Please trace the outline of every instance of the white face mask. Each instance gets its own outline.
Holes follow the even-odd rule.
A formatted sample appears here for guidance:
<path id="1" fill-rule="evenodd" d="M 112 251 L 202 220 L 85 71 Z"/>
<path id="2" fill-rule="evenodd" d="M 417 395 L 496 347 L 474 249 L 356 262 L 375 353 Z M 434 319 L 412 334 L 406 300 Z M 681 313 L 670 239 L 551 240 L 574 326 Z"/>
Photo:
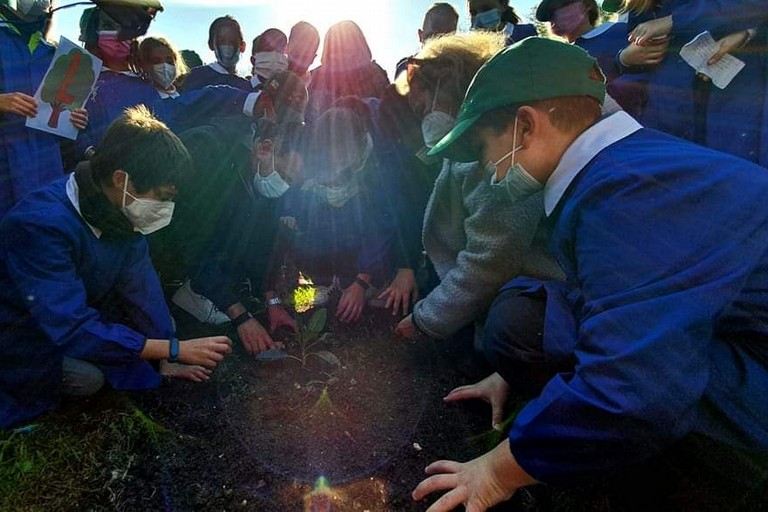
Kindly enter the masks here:
<path id="1" fill-rule="evenodd" d="M 259 194 L 267 198 L 275 199 L 280 197 L 286 193 L 290 187 L 290 186 L 275 169 L 275 162 L 274 149 L 272 155 L 272 165 L 273 171 L 266 177 L 261 176 L 260 171 L 260 165 L 254 177 L 254 185 Z"/>
<path id="2" fill-rule="evenodd" d="M 135 230 L 145 235 L 147 235 L 163 228 L 170 224 L 174 210 L 175 204 L 171 201 L 162 201 L 154 199 L 138 198 L 127 192 L 127 187 L 129 174 L 125 172 L 126 176 L 123 193 L 121 210 L 123 214 L 133 225 Z M 126 197 L 130 197 L 135 200 L 130 204 L 126 206 Z"/>
<path id="3" fill-rule="evenodd" d="M 521 164 L 515 162 L 515 157 L 516 153 L 523 145 L 517 146 L 516 142 L 517 134 L 517 117 L 514 126 L 513 149 L 494 163 L 489 163 L 486 167 L 487 171 L 491 174 L 491 182 L 492 186 L 504 190 L 513 202 L 522 200 L 532 195 L 542 189 L 542 185 L 532 176 L 525 170 Z M 498 165 L 511 155 L 511 163 L 503 180 L 498 182 L 495 180 L 498 173 Z"/>
<path id="4" fill-rule="evenodd" d="M 235 68 L 240 58 L 240 53 L 236 47 L 229 45 L 216 45 L 214 51 L 217 61 L 226 69 L 230 70 Z"/>
<path id="5" fill-rule="evenodd" d="M 313 186 L 315 193 L 319 195 L 326 201 L 329 206 L 336 208 L 342 207 L 351 199 L 360 193 L 359 185 L 355 181 L 351 181 L 339 186 L 329 186 L 318 184 L 314 184 Z"/>
<path id="6" fill-rule="evenodd" d="M 285 54 L 278 52 L 261 52 L 253 54 L 254 63 L 253 64 L 252 74 L 261 78 L 262 81 L 267 80 L 277 73 L 288 69 L 288 59 Z"/>
<path id="7" fill-rule="evenodd" d="M 156 84 L 161 86 L 165 90 L 169 90 L 176 78 L 176 69 L 175 65 L 166 63 L 152 65 L 151 78 Z"/>
<path id="8" fill-rule="evenodd" d="M 449 114 L 445 112 L 435 110 L 440 86 L 440 79 L 438 82 L 433 100 L 431 112 L 424 117 L 421 124 L 422 134 L 426 147 L 430 149 L 434 148 L 441 139 L 452 129 L 455 124 L 455 118 Z"/>

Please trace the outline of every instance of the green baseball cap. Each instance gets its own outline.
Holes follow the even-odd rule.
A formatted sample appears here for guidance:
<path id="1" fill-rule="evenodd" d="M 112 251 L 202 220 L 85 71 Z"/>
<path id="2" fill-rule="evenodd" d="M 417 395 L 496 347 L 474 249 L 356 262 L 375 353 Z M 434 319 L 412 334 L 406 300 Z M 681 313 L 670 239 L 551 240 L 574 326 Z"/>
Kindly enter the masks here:
<path id="1" fill-rule="evenodd" d="M 596 60 L 578 46 L 540 37 L 529 37 L 499 52 L 482 66 L 470 84 L 453 129 L 430 151 L 429 155 L 441 155 L 459 162 L 469 162 L 477 160 L 477 156 L 464 138 L 468 131 L 486 112 L 506 106 L 521 105 L 536 101 L 569 96 L 590 96 L 603 103 L 606 92 L 605 79 L 600 71 L 601 80 L 595 78 L 595 69 L 599 70 Z"/>
<path id="2" fill-rule="evenodd" d="M 618 12 L 622 7 L 624 3 L 624 0 L 603 0 L 601 7 L 603 11 L 613 13 Z"/>

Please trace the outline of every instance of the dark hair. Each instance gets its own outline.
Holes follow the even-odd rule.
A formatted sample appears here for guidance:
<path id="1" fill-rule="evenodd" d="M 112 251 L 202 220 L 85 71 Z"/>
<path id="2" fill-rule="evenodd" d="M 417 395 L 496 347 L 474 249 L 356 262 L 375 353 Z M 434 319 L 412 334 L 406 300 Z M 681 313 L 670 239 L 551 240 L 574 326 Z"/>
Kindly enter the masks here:
<path id="1" fill-rule="evenodd" d="M 501 14 L 501 18 L 503 22 L 515 24 L 519 24 L 521 21 L 520 17 L 516 14 L 515 9 L 509 5 L 509 0 L 500 0 L 500 4 L 502 5 Z"/>
<path id="2" fill-rule="evenodd" d="M 425 28 L 428 21 L 431 29 L 437 28 L 437 30 L 432 30 L 433 35 L 450 33 L 455 32 L 458 23 L 459 15 L 455 8 L 451 4 L 444 2 L 436 2 L 426 11 L 423 26 Z"/>
<path id="3" fill-rule="evenodd" d="M 192 164 L 190 156 L 186 148 L 176 135 L 160 121 L 154 118 L 144 104 L 125 110 L 122 116 L 111 124 L 91 160 L 91 164 L 94 180 L 101 184 L 109 184 L 113 173 L 118 170 L 122 170 L 129 174 L 137 192 L 141 194 L 163 185 L 175 185 L 179 183 Z"/>
<path id="4" fill-rule="evenodd" d="M 596 25 L 599 19 L 600 11 L 596 0 L 582 0 L 582 2 L 588 10 L 589 16 L 589 21 L 592 26 Z"/>
<path id="5" fill-rule="evenodd" d="M 216 36 L 219 31 L 224 28 L 231 28 L 238 33 L 240 41 L 244 41 L 242 30 L 237 20 L 232 15 L 225 15 L 215 19 L 209 27 L 209 36 L 208 43 L 212 48 Z"/>
<path id="6" fill-rule="evenodd" d="M 255 38 L 254 37 L 253 44 L 252 53 L 263 52 L 277 52 L 284 53 L 288 40 L 284 32 L 276 28 L 269 28 Z"/>
<path id="7" fill-rule="evenodd" d="M 308 130 L 306 125 L 302 123 L 291 122 L 280 124 L 270 122 L 260 125 L 260 130 L 257 135 L 257 139 L 262 140 L 272 140 L 274 144 L 276 155 L 281 156 L 287 155 L 290 152 L 295 152 L 304 153 L 307 141 L 307 136 Z"/>
<path id="8" fill-rule="evenodd" d="M 347 154 L 357 150 L 364 140 L 362 136 L 369 131 L 365 118 L 355 108 L 345 107 L 331 107 L 319 117 L 313 128 L 311 152 L 314 161 L 312 168 L 316 177 L 321 181 L 326 181 L 335 178 L 334 173 L 340 170 L 330 168 L 331 162 L 341 154 Z"/>
<path id="9" fill-rule="evenodd" d="M 311 24 L 305 21 L 300 21 L 291 28 L 288 40 L 288 45 L 287 49 L 289 60 L 289 69 L 301 73 L 305 73 L 314 60 L 316 56 L 320 43 L 320 36 L 318 30 Z"/>
<path id="10" fill-rule="evenodd" d="M 189 69 L 181 54 L 170 41 L 163 37 L 154 37 L 150 36 L 144 38 L 139 44 L 137 53 L 138 61 L 141 67 L 145 66 L 151 52 L 155 49 L 161 47 L 168 49 L 173 55 L 178 75 L 182 75 L 188 73 Z"/>
<path id="11" fill-rule="evenodd" d="M 320 43 L 320 36 L 316 27 L 310 23 L 305 21 L 298 21 L 291 29 L 289 35 L 289 43 L 292 42 L 298 41 L 306 45 L 312 45 L 315 53 Z"/>
<path id="12" fill-rule="evenodd" d="M 350 20 L 344 20 L 333 25 L 328 29 L 325 35 L 321 60 L 323 66 L 333 66 L 345 63 L 351 64 L 351 69 L 365 63 L 372 61 L 372 54 L 364 34 L 358 25 L 354 22 Z"/>

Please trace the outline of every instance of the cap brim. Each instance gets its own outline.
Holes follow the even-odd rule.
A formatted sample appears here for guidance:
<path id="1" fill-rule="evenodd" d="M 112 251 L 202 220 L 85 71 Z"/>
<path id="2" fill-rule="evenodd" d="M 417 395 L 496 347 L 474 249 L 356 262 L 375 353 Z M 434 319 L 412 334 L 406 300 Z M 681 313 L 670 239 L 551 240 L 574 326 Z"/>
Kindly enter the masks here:
<path id="1" fill-rule="evenodd" d="M 464 119 L 455 125 L 453 129 L 428 152 L 428 156 L 440 156 L 458 162 L 472 162 L 478 160 L 478 156 L 465 137 L 468 131 L 478 120 L 482 114 L 479 114 L 474 116 Z"/>

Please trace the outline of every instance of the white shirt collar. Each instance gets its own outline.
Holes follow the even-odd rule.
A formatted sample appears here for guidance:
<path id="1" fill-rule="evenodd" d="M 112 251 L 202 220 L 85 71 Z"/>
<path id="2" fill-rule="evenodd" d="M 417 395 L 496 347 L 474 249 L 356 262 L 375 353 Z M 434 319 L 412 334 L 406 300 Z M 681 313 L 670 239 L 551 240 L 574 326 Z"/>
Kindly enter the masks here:
<path id="1" fill-rule="evenodd" d="M 250 80 L 251 85 L 253 89 L 255 89 L 260 85 L 262 84 L 262 80 L 254 73 Z"/>
<path id="2" fill-rule="evenodd" d="M 221 64 L 217 61 L 208 65 L 211 69 L 218 73 L 226 75 L 230 74 L 228 70 L 227 71 Z"/>
<path id="3" fill-rule="evenodd" d="M 105 66 L 101 69 L 104 70 L 109 71 L 113 73 L 121 74 L 129 77 L 140 78 L 141 78 L 141 75 L 129 70 L 121 71 L 116 71 Z"/>
<path id="4" fill-rule="evenodd" d="M 515 28 L 516 25 L 512 23 L 507 22 L 504 27 L 502 31 L 507 38 L 511 38 L 514 32 Z"/>
<path id="5" fill-rule="evenodd" d="M 609 146 L 629 136 L 642 128 L 640 124 L 626 112 L 621 111 L 602 118 L 578 137 L 569 147 L 563 155 L 557 167 L 548 180 L 544 189 L 544 198 L 545 212 L 547 216 L 551 215 L 564 194 L 568 187 L 585 166 L 598 154 Z"/>
<path id="6" fill-rule="evenodd" d="M 180 93 L 174 88 L 173 90 L 169 91 L 162 91 L 158 89 L 156 89 L 161 99 L 176 98 L 180 96 Z"/>
<path id="7" fill-rule="evenodd" d="M 610 22 L 606 22 L 594 28 L 590 31 L 584 34 L 579 38 L 583 39 L 591 39 L 597 37 L 601 35 L 610 29 L 616 23 Z"/>
<path id="8" fill-rule="evenodd" d="M 79 188 L 75 178 L 75 174 L 71 173 L 66 185 L 66 193 L 68 198 L 79 215 L 84 219 L 81 212 L 79 200 Z M 100 239 L 102 232 L 101 230 L 95 227 L 86 221 L 86 223 L 96 237 Z"/>

